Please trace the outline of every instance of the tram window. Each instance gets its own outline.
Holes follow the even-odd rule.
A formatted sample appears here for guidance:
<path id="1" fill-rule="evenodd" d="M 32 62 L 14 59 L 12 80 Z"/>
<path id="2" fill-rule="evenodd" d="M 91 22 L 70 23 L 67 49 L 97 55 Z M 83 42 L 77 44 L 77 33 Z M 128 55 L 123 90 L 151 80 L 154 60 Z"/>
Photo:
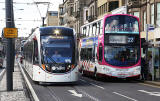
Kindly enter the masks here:
<path id="1" fill-rule="evenodd" d="M 29 42 L 28 49 L 28 60 L 31 64 L 32 63 L 33 57 L 33 42 Z"/>
<path id="2" fill-rule="evenodd" d="M 38 44 L 36 40 L 34 42 L 34 52 L 33 59 L 33 63 L 36 64 L 38 63 Z"/>

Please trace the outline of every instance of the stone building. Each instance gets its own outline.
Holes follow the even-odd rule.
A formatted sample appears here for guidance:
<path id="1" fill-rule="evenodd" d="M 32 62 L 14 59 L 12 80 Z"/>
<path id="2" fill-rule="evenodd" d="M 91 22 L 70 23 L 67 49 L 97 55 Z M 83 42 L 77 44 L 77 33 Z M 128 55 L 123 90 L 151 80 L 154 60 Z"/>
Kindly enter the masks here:
<path id="1" fill-rule="evenodd" d="M 47 14 L 46 20 L 47 24 L 46 22 L 47 26 L 57 26 L 58 24 L 58 11 L 48 11 Z"/>
<path id="2" fill-rule="evenodd" d="M 107 14 L 111 14 L 111 11 L 118 8 L 122 6 L 125 6 L 126 2 L 126 0 L 97 0 L 97 6 L 98 12 L 97 10 L 98 14 L 98 18 L 100 18 Z"/>

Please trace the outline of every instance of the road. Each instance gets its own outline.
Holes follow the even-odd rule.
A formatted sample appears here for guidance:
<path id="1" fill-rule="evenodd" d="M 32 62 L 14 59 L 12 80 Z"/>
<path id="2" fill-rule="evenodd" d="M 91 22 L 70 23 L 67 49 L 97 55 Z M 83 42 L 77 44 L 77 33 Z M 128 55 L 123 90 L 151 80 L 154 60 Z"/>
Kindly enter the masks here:
<path id="1" fill-rule="evenodd" d="M 103 81 L 97 81 L 92 78 L 86 77 L 81 77 L 77 84 L 47 84 L 39 85 L 30 80 L 31 83 L 36 94 L 40 100 L 41 101 L 159 101 L 160 97 L 160 88 L 147 85 L 138 82 L 128 81 L 109 81 L 111 82 Z"/>
<path id="2" fill-rule="evenodd" d="M 1 67 L 0 69 L 0 73 L 1 73 L 3 69 Z"/>

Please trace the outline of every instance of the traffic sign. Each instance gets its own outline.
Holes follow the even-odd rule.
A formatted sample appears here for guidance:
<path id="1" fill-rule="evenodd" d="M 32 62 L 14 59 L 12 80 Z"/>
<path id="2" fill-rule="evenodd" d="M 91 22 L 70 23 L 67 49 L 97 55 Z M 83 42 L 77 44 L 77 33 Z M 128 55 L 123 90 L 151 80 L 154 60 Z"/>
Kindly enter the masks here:
<path id="1" fill-rule="evenodd" d="M 154 31 L 155 27 L 154 29 L 154 25 L 148 24 L 148 32 L 153 31 Z"/>
<path id="2" fill-rule="evenodd" d="M 17 38 L 18 36 L 18 32 L 17 28 L 4 28 L 4 37 L 7 38 Z"/>

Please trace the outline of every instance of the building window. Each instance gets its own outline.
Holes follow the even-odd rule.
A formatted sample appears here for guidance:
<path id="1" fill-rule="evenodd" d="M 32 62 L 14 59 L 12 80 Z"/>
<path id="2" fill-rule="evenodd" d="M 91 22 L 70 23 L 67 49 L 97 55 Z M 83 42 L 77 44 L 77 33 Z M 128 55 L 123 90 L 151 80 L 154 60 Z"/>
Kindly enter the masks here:
<path id="1" fill-rule="evenodd" d="M 157 3 L 157 19 L 156 23 L 159 27 L 160 25 L 160 3 Z"/>
<path id="2" fill-rule="evenodd" d="M 100 6 L 98 9 L 98 14 L 100 17 Z"/>
<path id="3" fill-rule="evenodd" d="M 52 16 L 58 16 L 58 12 L 50 12 L 49 15 Z"/>
<path id="4" fill-rule="evenodd" d="M 144 21 L 143 22 L 143 27 L 145 32 L 146 28 L 146 11 L 144 11 L 143 15 L 143 19 Z"/>
<path id="5" fill-rule="evenodd" d="M 122 0 L 122 6 L 125 6 L 126 2 L 126 0 Z"/>
<path id="6" fill-rule="evenodd" d="M 93 6 L 93 17 L 95 14 L 95 6 Z"/>
<path id="7" fill-rule="evenodd" d="M 102 11 L 102 16 L 104 14 L 103 9 L 104 8 L 102 4 L 101 13 Z"/>
<path id="8" fill-rule="evenodd" d="M 154 25 L 154 4 L 152 4 L 151 7 L 151 24 Z"/>
<path id="9" fill-rule="evenodd" d="M 102 15 L 102 6 L 100 6 L 100 15 Z"/>
<path id="10" fill-rule="evenodd" d="M 139 12 L 134 12 L 133 15 L 139 18 Z"/>
<path id="11" fill-rule="evenodd" d="M 107 2 L 105 5 L 105 14 L 107 11 Z"/>
<path id="12" fill-rule="evenodd" d="M 71 17 L 73 14 L 73 10 L 74 10 L 72 6 L 70 9 L 70 13 Z"/>
<path id="13" fill-rule="evenodd" d="M 86 10 L 86 20 L 88 20 L 88 10 Z"/>
<path id="14" fill-rule="evenodd" d="M 109 12 L 119 7 L 119 1 L 112 1 L 110 2 L 109 3 Z"/>

